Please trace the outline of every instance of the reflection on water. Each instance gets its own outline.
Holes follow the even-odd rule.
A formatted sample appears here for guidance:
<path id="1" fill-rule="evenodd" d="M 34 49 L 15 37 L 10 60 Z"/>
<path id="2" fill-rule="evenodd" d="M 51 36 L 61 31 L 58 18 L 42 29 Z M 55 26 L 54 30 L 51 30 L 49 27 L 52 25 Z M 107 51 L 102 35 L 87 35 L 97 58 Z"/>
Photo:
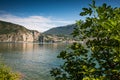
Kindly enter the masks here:
<path id="1" fill-rule="evenodd" d="M 24 80 L 52 80 L 54 79 L 50 76 L 49 71 L 52 67 L 55 67 L 61 64 L 62 61 L 61 60 L 56 58 L 56 57 L 60 52 L 61 50 L 65 49 L 66 45 L 67 44 L 41 44 L 25 43 L 0 43 L 0 54 L 1 56 L 4 60 L 5 64 L 6 64 L 12 68 L 13 70 L 21 72 L 24 76 L 25 77 Z"/>

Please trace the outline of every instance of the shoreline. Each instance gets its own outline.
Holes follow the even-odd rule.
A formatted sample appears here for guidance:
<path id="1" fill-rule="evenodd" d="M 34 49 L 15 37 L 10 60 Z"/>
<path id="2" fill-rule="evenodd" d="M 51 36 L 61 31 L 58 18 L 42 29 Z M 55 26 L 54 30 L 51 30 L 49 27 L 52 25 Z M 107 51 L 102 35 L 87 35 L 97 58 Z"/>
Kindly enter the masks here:
<path id="1" fill-rule="evenodd" d="M 74 42 L 80 43 L 80 41 L 66 41 L 54 42 L 29 42 L 19 41 L 21 42 L 18 41 L 16 42 L 0 42 L 1 43 L 27 43 L 40 44 L 49 44 L 62 43 L 76 43 Z"/>

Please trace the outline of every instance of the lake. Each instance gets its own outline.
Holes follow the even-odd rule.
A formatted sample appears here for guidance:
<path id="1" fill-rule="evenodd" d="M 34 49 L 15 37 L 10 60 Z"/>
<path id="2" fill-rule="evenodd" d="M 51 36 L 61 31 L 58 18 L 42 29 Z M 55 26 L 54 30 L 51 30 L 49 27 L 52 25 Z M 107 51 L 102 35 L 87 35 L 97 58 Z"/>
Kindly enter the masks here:
<path id="1" fill-rule="evenodd" d="M 50 72 L 51 68 L 53 68 L 59 66 L 61 63 L 62 65 L 62 60 L 57 58 L 56 58 L 59 53 L 66 48 L 67 44 L 58 43 L 52 44 L 45 44 L 29 43 L 0 43 L 0 55 L 4 61 L 4 63 L 8 66 L 9 66 L 15 71 L 22 73 L 22 74 L 24 77 L 24 79 L 22 80 L 54 80 L 54 78 L 50 76 Z"/>

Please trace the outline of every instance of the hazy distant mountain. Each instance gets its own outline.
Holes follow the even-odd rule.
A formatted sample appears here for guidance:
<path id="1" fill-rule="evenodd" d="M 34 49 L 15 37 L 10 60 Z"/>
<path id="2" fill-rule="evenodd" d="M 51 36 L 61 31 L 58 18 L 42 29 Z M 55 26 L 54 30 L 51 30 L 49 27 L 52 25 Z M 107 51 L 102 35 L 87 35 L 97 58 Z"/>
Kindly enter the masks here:
<path id="1" fill-rule="evenodd" d="M 59 27 L 56 27 L 44 32 L 44 34 L 57 35 L 70 35 L 73 31 L 76 26 L 76 24 L 72 24 L 72 25 L 63 26 Z"/>
<path id="2" fill-rule="evenodd" d="M 0 42 L 29 42 L 38 41 L 40 33 L 38 31 L 30 30 L 22 26 L 8 22 L 2 21 L 0 21 Z"/>

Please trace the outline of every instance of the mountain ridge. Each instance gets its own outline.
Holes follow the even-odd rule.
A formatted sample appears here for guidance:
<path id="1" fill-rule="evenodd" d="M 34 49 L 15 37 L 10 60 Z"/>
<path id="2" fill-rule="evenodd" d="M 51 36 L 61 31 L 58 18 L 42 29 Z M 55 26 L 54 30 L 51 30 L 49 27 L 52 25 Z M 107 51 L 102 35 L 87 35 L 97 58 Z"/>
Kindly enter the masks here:
<path id="1" fill-rule="evenodd" d="M 71 35 L 71 33 L 75 30 L 73 29 L 77 27 L 77 25 L 76 24 L 73 24 L 69 25 L 63 26 L 52 28 L 44 32 L 43 33 L 43 34 L 56 35 Z"/>
<path id="2" fill-rule="evenodd" d="M 3 21 L 0 20 L 0 34 L 7 34 L 20 31 L 24 32 L 29 31 L 31 31 L 26 28 L 20 25 L 9 22 Z M 14 28 L 13 29 L 13 27 L 14 27 Z"/>
<path id="3" fill-rule="evenodd" d="M 30 30 L 26 28 L 23 26 L 16 24 L 10 22 L 0 21 L 0 42 L 62 42 L 70 40 L 74 40 L 73 39 L 70 34 L 71 34 L 76 26 L 76 24 L 66 25 L 68 26 L 62 26 L 54 28 L 51 29 L 43 33 L 41 33 L 35 30 Z"/>

